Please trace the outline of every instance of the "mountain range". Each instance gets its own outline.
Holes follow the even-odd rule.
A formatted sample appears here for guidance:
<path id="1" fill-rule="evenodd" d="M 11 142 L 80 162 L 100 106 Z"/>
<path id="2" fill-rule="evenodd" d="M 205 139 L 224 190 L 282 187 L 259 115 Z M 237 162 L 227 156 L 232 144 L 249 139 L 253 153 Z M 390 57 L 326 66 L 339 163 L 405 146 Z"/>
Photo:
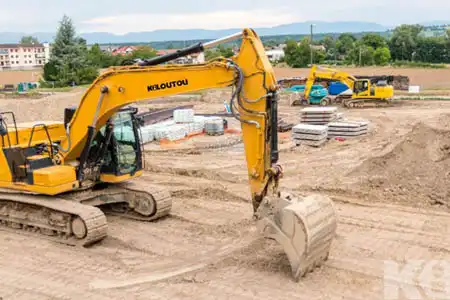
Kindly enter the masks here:
<path id="1" fill-rule="evenodd" d="M 90 44 L 97 43 L 101 44 L 153 42 L 166 41 L 201 40 L 213 39 L 225 36 L 242 30 L 234 27 L 229 29 L 216 30 L 196 29 L 188 29 L 160 30 L 141 32 L 132 32 L 122 35 L 118 35 L 106 32 L 97 32 L 85 33 L 79 34 Z M 293 23 L 270 27 L 254 28 L 260 36 L 293 35 L 309 34 L 311 24 L 314 24 L 314 33 L 337 33 L 348 32 L 352 33 L 363 32 L 383 32 L 393 28 L 391 27 L 369 22 L 358 22 L 354 21 L 344 22 L 333 22 L 310 21 L 306 22 Z M 20 32 L 0 32 L 0 43 L 16 43 L 20 40 L 22 36 L 29 35 L 36 37 L 42 42 L 52 42 L 56 34 L 47 32 L 26 33 Z M 440 21 L 425 22 L 424 25 L 435 24 L 449 24 L 450 22 Z"/>

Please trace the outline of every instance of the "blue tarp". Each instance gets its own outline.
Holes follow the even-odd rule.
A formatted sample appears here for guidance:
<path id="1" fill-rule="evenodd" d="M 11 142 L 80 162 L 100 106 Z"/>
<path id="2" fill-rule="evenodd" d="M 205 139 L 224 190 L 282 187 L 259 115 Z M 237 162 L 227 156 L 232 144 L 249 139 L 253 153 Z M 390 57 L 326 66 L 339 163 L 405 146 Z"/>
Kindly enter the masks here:
<path id="1" fill-rule="evenodd" d="M 340 82 L 334 82 L 329 85 L 328 93 L 331 95 L 338 95 L 345 91 L 349 89 L 348 86 Z"/>

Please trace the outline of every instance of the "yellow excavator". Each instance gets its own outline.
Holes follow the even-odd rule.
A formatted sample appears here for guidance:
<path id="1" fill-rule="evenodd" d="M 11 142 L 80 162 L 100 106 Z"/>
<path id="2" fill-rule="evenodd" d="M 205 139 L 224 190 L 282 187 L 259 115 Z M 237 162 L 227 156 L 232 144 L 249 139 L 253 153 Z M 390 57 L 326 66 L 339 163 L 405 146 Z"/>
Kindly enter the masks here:
<path id="1" fill-rule="evenodd" d="M 338 81 L 347 85 L 352 92 L 352 94 L 347 97 L 342 95 L 334 96 L 327 96 L 320 101 L 320 105 L 326 106 L 335 103 L 341 103 L 346 107 L 350 108 L 359 107 L 364 107 L 366 103 L 373 103 L 377 105 L 384 104 L 390 104 L 394 94 L 394 88 L 390 85 L 380 83 L 376 84 L 369 79 L 358 79 L 351 75 L 345 72 L 329 68 L 313 65 L 309 73 L 305 87 L 305 91 L 301 100 L 302 104 L 309 104 L 309 97 L 316 79 L 328 79 L 334 81 Z"/>
<path id="2" fill-rule="evenodd" d="M 145 221 L 155 220 L 169 214 L 172 202 L 168 191 L 136 178 L 143 174 L 144 162 L 136 110 L 128 106 L 134 103 L 172 95 L 212 88 L 235 87 L 229 104 L 234 117 L 241 122 L 254 215 L 258 227 L 263 235 L 280 243 L 289 259 L 293 275 L 297 280 L 327 259 L 336 229 L 336 216 L 332 202 L 329 198 L 316 195 L 303 198 L 280 192 L 278 188 L 283 169 L 277 163 L 279 158 L 277 132 L 278 88 L 272 67 L 264 52 L 264 48 L 257 34 L 249 28 L 240 33 L 207 43 L 200 43 L 173 53 L 142 61 L 136 65 L 124 67 L 112 67 L 98 77 L 86 91 L 77 107 L 65 109 L 64 122 L 38 122 L 30 124 L 17 124 L 13 112 L 1 112 L 0 122 L 0 225 L 3 230 L 33 234 L 69 245 L 89 245 L 107 237 L 107 222 L 104 212 L 111 211 L 133 219 Z M 230 59 L 220 58 L 198 65 L 179 65 L 167 64 L 172 60 L 237 39 L 242 39 L 240 52 Z"/>

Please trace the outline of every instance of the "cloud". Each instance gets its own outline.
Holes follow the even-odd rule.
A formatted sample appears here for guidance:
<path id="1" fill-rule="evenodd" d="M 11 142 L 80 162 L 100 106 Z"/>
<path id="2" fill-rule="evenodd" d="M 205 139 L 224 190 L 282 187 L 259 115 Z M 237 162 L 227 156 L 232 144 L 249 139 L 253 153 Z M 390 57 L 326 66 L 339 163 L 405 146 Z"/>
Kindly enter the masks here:
<path id="1" fill-rule="evenodd" d="M 80 29 L 85 32 L 104 31 L 112 32 L 121 34 L 133 31 L 148 31 L 160 29 L 217 29 L 240 28 L 246 27 L 250 25 L 254 27 L 274 26 L 283 23 L 287 23 L 299 21 L 299 17 L 292 13 L 279 10 L 269 10 L 259 9 L 261 10 L 243 11 L 220 11 L 199 13 L 183 14 L 154 14 L 150 13 L 130 14 L 112 16 L 95 18 L 88 20 L 82 22 Z"/>
<path id="2" fill-rule="evenodd" d="M 323 0 L 319 3 L 314 1 L 296 0 L 284 0 L 280 2 L 272 0 L 229 0 L 225 1 L 209 0 L 197 0 L 193 1 L 179 0 L 126 0 L 33 0 L 9 1 L 3 0 L 4 4 L 0 12 L 0 31 L 30 32 L 43 31 L 54 32 L 64 13 L 71 16 L 79 32 L 106 31 L 117 33 L 160 29 L 199 28 L 212 29 L 236 27 L 253 27 L 278 25 L 298 21 L 366 21 L 375 22 L 385 25 L 395 25 L 401 23 L 411 23 L 438 20 L 450 20 L 449 12 L 450 8 L 450 0 L 379 0 L 370 2 L 358 0 Z"/>

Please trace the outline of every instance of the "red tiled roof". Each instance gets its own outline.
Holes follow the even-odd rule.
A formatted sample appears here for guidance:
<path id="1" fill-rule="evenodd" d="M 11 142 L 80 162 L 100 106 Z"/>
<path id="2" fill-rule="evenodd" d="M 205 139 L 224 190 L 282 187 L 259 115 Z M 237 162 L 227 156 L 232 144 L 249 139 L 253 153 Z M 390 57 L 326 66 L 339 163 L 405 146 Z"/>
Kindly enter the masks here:
<path id="1" fill-rule="evenodd" d="M 176 49 L 166 49 L 162 50 L 158 50 L 157 53 L 158 56 L 167 54 L 174 53 L 178 50 Z"/>
<path id="2" fill-rule="evenodd" d="M 119 48 L 113 50 L 112 53 L 113 55 L 120 54 L 127 54 L 127 49 L 131 49 L 132 51 L 136 50 L 136 47 L 132 46 L 123 46 Z"/>

